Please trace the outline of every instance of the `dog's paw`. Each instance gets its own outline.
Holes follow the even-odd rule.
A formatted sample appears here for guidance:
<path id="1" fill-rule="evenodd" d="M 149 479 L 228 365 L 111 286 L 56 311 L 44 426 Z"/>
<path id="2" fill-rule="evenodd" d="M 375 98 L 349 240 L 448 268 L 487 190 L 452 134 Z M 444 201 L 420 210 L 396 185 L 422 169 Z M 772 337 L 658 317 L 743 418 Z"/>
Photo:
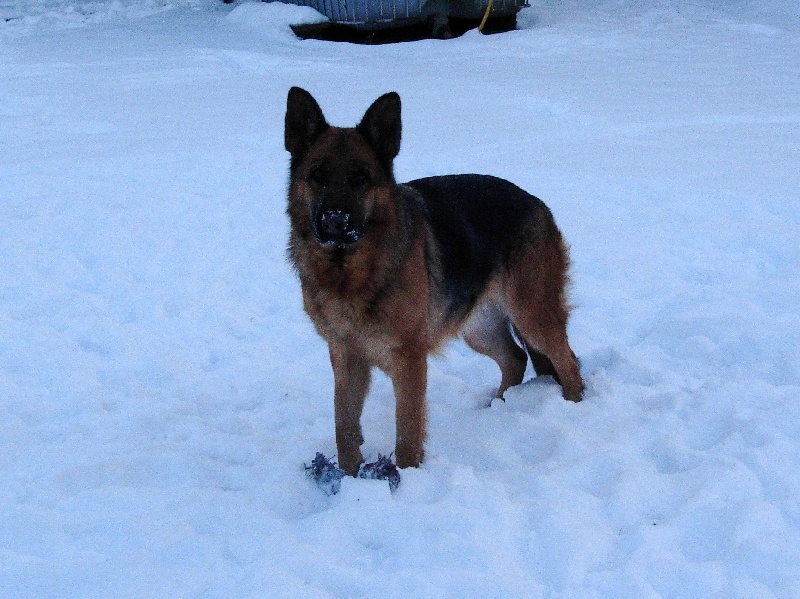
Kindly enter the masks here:
<path id="1" fill-rule="evenodd" d="M 401 469 L 412 467 L 419 467 L 424 459 L 424 450 L 421 443 L 413 444 L 405 442 L 399 442 L 396 447 L 395 456 L 397 467 Z"/>
<path id="2" fill-rule="evenodd" d="M 318 452 L 310 465 L 305 465 L 306 475 L 313 479 L 319 488 L 329 496 L 337 494 L 341 488 L 341 480 L 349 474 L 337 465 L 335 461 L 327 458 L 324 454 Z M 391 492 L 395 491 L 400 484 L 400 474 L 397 467 L 388 456 L 379 455 L 375 462 L 361 464 L 357 472 L 357 478 L 375 480 L 387 480 Z"/>
<path id="3" fill-rule="evenodd" d="M 305 464 L 306 475 L 313 479 L 319 488 L 328 495 L 334 495 L 338 493 L 341 487 L 341 479 L 346 476 L 346 472 L 338 467 L 334 461 L 327 458 L 318 451 L 310 466 Z"/>

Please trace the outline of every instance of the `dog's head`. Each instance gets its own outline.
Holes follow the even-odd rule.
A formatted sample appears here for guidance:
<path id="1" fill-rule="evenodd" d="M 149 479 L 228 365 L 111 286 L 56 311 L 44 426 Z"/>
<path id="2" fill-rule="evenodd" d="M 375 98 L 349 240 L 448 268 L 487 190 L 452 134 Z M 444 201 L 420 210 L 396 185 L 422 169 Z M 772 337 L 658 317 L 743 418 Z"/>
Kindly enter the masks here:
<path id="1" fill-rule="evenodd" d="M 288 94 L 285 124 L 285 148 L 291 153 L 289 214 L 296 232 L 305 237 L 311 237 L 319 246 L 342 249 L 353 246 L 380 220 L 394 186 L 393 161 L 399 151 L 401 138 L 400 97 L 394 92 L 383 95 L 373 103 L 355 128 L 330 127 L 315 99 L 305 90 L 293 86 Z"/>

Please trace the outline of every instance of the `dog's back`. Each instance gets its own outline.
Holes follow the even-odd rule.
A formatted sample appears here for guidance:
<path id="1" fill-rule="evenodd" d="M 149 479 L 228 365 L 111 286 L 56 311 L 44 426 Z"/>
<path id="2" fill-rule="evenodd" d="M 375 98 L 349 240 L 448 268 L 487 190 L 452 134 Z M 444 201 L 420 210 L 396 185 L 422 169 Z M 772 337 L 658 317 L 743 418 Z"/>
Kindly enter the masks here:
<path id="1" fill-rule="evenodd" d="M 524 246 L 553 242 L 559 234 L 550 211 L 542 201 L 507 180 L 487 175 L 465 174 L 430 177 L 405 183 L 420 194 L 431 231 L 436 242 L 442 274 L 442 291 L 447 299 L 447 316 L 458 318 L 471 309 L 500 269 L 508 270 Z"/>

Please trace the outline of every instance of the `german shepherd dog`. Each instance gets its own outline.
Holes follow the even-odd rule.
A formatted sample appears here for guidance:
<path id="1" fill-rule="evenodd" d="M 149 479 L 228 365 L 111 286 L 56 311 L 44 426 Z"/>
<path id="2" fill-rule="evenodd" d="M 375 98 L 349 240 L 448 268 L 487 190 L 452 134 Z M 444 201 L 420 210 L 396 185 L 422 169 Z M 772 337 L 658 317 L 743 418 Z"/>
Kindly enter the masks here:
<path id="1" fill-rule="evenodd" d="M 340 468 L 355 476 L 363 459 L 360 447 L 363 441 L 360 419 L 373 367 L 381 368 L 391 378 L 396 398 L 396 463 L 400 468 L 417 466 L 423 461 L 426 419 L 427 356 L 449 338 L 460 333 L 471 348 L 495 360 L 503 373 L 497 397 L 511 386 L 521 384 L 529 355 L 538 375 L 552 375 L 561 385 L 566 400 L 581 401 L 583 385 L 576 358 L 568 343 L 566 329 L 569 310 L 565 297 L 569 263 L 567 248 L 545 203 L 504 179 L 473 174 L 430 177 L 398 185 L 393 174 L 393 162 L 401 146 L 401 103 L 398 93 L 388 93 L 375 100 L 355 129 L 330 126 L 312 95 L 295 86 L 288 92 L 284 145 L 291 155 L 288 210 L 291 225 L 289 255 L 301 282 L 304 308 L 321 336 L 327 341 L 334 375 L 336 441 Z"/>

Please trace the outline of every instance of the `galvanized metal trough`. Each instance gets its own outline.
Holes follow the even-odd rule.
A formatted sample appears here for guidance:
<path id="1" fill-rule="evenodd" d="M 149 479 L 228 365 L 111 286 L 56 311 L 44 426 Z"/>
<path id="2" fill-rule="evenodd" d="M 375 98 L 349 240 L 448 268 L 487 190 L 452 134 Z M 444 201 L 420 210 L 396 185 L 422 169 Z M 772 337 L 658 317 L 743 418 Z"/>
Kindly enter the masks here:
<path id="1" fill-rule="evenodd" d="M 359 29 L 375 30 L 399 27 L 420 23 L 451 18 L 460 19 L 481 19 L 486 14 L 487 8 L 491 3 L 488 18 L 503 18 L 514 17 L 521 8 L 527 5 L 527 0 L 279 0 L 286 3 L 312 7 L 330 19 L 332 23 L 342 24 Z"/>

